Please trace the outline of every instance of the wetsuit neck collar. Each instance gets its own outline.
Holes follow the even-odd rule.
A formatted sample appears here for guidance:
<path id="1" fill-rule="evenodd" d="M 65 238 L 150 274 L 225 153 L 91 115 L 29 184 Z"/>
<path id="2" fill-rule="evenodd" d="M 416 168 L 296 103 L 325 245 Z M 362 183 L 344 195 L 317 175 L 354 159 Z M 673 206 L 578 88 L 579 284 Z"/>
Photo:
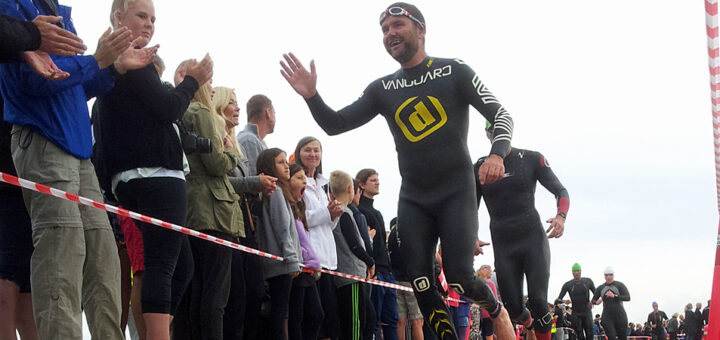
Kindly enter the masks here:
<path id="1" fill-rule="evenodd" d="M 402 71 L 407 72 L 414 72 L 418 70 L 421 70 L 429 68 L 432 64 L 432 63 L 435 58 L 434 57 L 426 56 L 420 63 L 414 66 L 407 68 L 401 68 Z"/>

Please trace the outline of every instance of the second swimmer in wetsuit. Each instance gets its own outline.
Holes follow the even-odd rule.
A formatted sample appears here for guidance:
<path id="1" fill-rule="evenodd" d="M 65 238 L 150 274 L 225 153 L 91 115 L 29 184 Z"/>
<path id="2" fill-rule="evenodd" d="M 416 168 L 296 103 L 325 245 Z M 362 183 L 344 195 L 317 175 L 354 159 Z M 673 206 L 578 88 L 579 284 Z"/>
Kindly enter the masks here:
<path id="1" fill-rule="evenodd" d="M 604 304 L 601 321 L 602 326 L 604 329 L 608 340 L 626 340 L 627 336 L 626 331 L 628 323 L 627 315 L 623 306 L 623 301 L 630 301 L 630 295 L 628 290 L 625 285 L 621 282 L 614 280 L 614 271 L 611 267 L 607 267 L 604 272 L 606 282 L 596 288 L 592 301 L 593 304 Z"/>
<path id="2" fill-rule="evenodd" d="M 578 340 L 593 340 L 592 309 L 592 304 L 590 300 L 595 291 L 595 287 L 593 281 L 589 278 L 581 277 L 581 266 L 576 262 L 572 267 L 572 271 L 573 279 L 565 283 L 562 287 L 558 299 L 562 299 L 569 292 L 572 303 L 573 315 L 577 321 L 575 328 L 578 335 Z"/>
<path id="3" fill-rule="evenodd" d="M 490 216 L 490 228 L 496 266 L 498 287 L 511 319 L 533 330 L 539 340 L 550 339 L 552 324 L 552 318 L 547 307 L 547 297 L 550 262 L 550 252 L 548 238 L 560 237 L 563 232 L 565 219 L 569 206 L 568 192 L 558 180 L 543 155 L 534 151 L 512 148 L 504 160 L 505 172 L 503 180 L 488 184 L 476 183 L 477 201 L 478 206 L 483 196 Z M 557 201 L 557 215 L 547 221 L 551 224 L 548 237 L 534 203 L 535 188 L 537 181 L 554 194 Z M 527 281 L 529 312 L 523 303 L 523 275 Z M 486 158 L 481 158 L 474 166 L 478 169 Z M 487 124 L 491 132 L 491 124 Z"/>

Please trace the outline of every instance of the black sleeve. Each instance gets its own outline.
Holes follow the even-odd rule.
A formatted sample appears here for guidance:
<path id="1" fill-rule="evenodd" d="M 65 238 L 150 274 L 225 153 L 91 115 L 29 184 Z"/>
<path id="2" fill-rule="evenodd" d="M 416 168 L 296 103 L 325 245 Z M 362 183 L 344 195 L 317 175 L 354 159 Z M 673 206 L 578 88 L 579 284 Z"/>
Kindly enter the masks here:
<path id="1" fill-rule="evenodd" d="M 41 36 L 37 27 L 30 21 L 25 21 L 2 14 L 0 14 L 0 62 L 22 62 L 23 60 L 21 53 L 25 51 L 31 51 L 36 50 L 40 47 L 41 41 Z"/>
<path id="2" fill-rule="evenodd" d="M 624 284 L 620 282 L 617 282 L 619 293 L 615 298 L 620 301 L 630 301 L 630 294 L 628 290 Z"/>
<path id="3" fill-rule="evenodd" d="M 371 87 L 369 85 L 364 94 L 353 103 L 338 111 L 335 111 L 324 102 L 319 93 L 305 100 L 311 112 L 313 117 L 320 127 L 329 135 L 336 135 L 353 129 L 363 125 L 373 119 L 379 113 L 374 110 L 373 101 L 369 92 Z"/>
<path id="4" fill-rule="evenodd" d="M 647 321 L 648 324 L 652 325 L 653 323 L 652 317 L 653 313 L 652 312 L 648 314 Z"/>
<path id="5" fill-rule="evenodd" d="M 557 212 L 560 213 L 567 214 L 569 207 L 569 196 L 567 191 L 552 170 L 547 160 L 542 154 L 536 152 L 537 160 L 535 174 L 540 184 L 553 194 L 555 196 L 557 204 Z"/>
<path id="6" fill-rule="evenodd" d="M 143 68 L 129 71 L 123 75 L 117 75 L 116 80 L 117 85 L 124 84 L 123 88 L 128 89 L 129 95 L 133 96 L 149 107 L 148 112 L 156 116 L 156 119 L 162 121 L 175 121 L 181 118 L 183 114 L 187 109 L 199 86 L 196 80 L 192 77 L 186 76 L 182 82 L 175 88 L 170 88 L 164 85 L 159 77 L 153 63 Z"/>
<path id="7" fill-rule="evenodd" d="M 342 234 L 352 253 L 361 260 L 370 268 L 374 263 L 373 258 L 367 253 L 365 249 L 361 243 L 355 236 L 358 231 L 349 214 L 346 213 L 340 216 L 339 225 L 341 229 Z"/>
<path id="8" fill-rule="evenodd" d="M 564 296 L 565 296 L 569 289 L 569 282 L 566 282 L 562 287 L 560 292 L 558 296 L 558 299 L 562 300 Z"/>
<path id="9" fill-rule="evenodd" d="M 359 231 L 365 247 L 366 252 L 370 255 L 374 254 L 373 253 L 373 249 L 372 242 L 369 236 L 369 233 L 367 229 L 367 221 L 365 215 L 358 211 L 354 216 L 358 227 L 358 231 Z"/>
<path id="10" fill-rule="evenodd" d="M 470 67 L 460 60 L 455 60 L 458 64 L 454 65 L 458 73 L 458 81 L 456 84 L 457 89 L 461 92 L 470 105 L 483 115 L 483 117 L 493 125 L 493 136 L 490 154 L 496 154 L 504 158 L 508 152 L 511 142 L 513 130 L 513 121 L 510 115 L 495 97 L 482 82 L 474 71 Z"/>
<path id="11" fill-rule="evenodd" d="M 600 297 L 601 291 L 601 287 L 602 289 L 603 285 L 599 286 L 595 289 L 595 291 L 591 301 L 594 304 L 596 304 L 597 301 Z"/>

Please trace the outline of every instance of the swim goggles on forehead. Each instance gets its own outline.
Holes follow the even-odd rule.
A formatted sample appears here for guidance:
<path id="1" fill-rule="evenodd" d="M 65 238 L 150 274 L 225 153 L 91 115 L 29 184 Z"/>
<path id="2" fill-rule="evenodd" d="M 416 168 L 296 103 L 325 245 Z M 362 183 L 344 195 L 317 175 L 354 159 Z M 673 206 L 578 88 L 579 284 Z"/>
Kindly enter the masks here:
<path id="1" fill-rule="evenodd" d="M 418 19 L 412 15 L 405 9 L 401 7 L 390 7 L 381 13 L 379 20 L 381 24 L 388 15 L 395 16 L 405 16 L 409 18 L 417 23 L 422 27 L 424 28 L 424 24 Z"/>

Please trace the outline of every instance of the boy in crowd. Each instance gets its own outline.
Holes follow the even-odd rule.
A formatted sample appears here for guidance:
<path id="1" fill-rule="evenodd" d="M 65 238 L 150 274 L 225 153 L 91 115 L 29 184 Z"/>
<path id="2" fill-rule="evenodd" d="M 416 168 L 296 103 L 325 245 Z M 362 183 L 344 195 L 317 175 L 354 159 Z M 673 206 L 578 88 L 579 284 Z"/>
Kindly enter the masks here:
<path id="1" fill-rule="evenodd" d="M 347 173 L 340 171 L 333 171 L 330 176 L 329 185 L 331 193 L 335 200 L 341 203 L 344 212 L 340 217 L 337 227 L 333 230 L 334 238 L 336 243 L 338 260 L 337 271 L 357 276 L 372 278 L 375 270 L 373 258 L 366 252 L 363 241 L 359 232 L 352 212 L 347 206 L 352 200 L 354 196 L 353 180 Z M 365 327 L 365 308 L 373 308 L 365 304 L 366 299 L 365 292 L 358 281 L 339 277 L 335 277 L 338 293 L 338 301 L 340 316 L 340 339 L 359 339 Z"/>

